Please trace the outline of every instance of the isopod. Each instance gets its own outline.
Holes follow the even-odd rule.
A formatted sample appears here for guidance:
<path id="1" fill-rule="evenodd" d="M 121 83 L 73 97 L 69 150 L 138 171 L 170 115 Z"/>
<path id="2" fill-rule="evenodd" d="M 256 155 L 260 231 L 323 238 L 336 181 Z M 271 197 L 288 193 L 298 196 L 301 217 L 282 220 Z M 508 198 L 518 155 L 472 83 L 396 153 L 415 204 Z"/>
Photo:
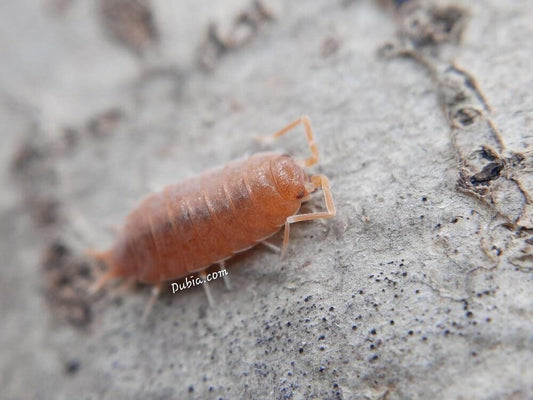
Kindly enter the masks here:
<path id="1" fill-rule="evenodd" d="M 333 217 L 336 213 L 328 178 L 323 175 L 308 175 L 303 169 L 318 163 L 318 149 L 314 141 L 310 118 L 302 116 L 270 137 L 275 139 L 303 123 L 311 155 L 303 160 L 296 160 L 289 155 L 270 152 L 257 153 L 246 159 L 236 160 L 225 165 L 179 183 L 167 186 L 160 192 L 149 195 L 128 216 L 124 226 L 113 246 L 108 251 L 88 251 L 93 257 L 106 263 L 109 268 L 91 288 L 94 293 L 112 279 L 123 278 L 154 285 L 154 298 L 165 281 L 176 280 L 195 273 L 205 277 L 204 270 L 214 264 L 221 264 L 236 253 L 246 250 L 273 235 L 285 226 L 281 256 L 285 254 L 289 241 L 290 223 Z M 303 202 L 308 200 L 311 192 L 322 187 L 327 211 L 296 215 Z"/>

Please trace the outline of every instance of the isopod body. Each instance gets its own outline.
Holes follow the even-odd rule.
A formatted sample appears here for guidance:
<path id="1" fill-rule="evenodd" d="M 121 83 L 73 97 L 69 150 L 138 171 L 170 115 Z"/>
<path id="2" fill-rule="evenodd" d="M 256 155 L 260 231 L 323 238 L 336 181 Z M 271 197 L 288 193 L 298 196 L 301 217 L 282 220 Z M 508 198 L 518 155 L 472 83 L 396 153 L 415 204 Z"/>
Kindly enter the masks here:
<path id="1" fill-rule="evenodd" d="M 222 262 L 236 253 L 246 250 L 277 232 L 285 224 L 284 251 L 288 242 L 289 224 L 293 222 L 332 217 L 335 213 L 327 178 L 323 175 L 309 176 L 302 167 L 316 163 L 318 156 L 308 117 L 302 117 L 273 136 L 281 136 L 300 122 L 304 122 L 312 156 L 300 163 L 289 155 L 274 153 L 257 153 L 246 159 L 233 161 L 222 167 L 208 171 L 201 175 L 166 187 L 160 192 L 148 196 L 128 215 L 124 227 L 115 243 L 107 252 L 93 252 L 93 256 L 104 261 L 110 267 L 107 273 L 97 284 L 98 288 L 111 278 L 120 277 L 157 285 L 165 281 L 178 279 L 191 274 L 201 272 L 213 264 Z M 323 188 L 328 211 L 299 215 L 295 215 L 310 193 L 319 187 Z"/>

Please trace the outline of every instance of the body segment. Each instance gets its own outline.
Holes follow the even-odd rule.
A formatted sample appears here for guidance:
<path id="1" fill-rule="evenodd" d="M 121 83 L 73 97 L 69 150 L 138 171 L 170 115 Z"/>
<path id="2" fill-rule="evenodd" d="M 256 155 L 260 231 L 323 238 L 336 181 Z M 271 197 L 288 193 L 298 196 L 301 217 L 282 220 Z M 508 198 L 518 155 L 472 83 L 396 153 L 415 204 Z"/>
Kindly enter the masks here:
<path id="1" fill-rule="evenodd" d="M 206 268 L 252 246 L 277 232 L 283 225 L 288 217 L 295 214 L 301 206 L 301 199 L 308 194 L 306 190 L 307 176 L 291 157 L 272 153 L 258 153 L 247 159 L 234 161 L 221 168 L 209 171 L 201 175 L 167 187 L 161 192 L 150 195 L 128 216 L 124 228 L 115 244 L 104 258 L 120 275 L 131 276 L 140 282 L 153 283 L 179 278 Z M 287 186 L 292 190 L 287 193 Z"/>

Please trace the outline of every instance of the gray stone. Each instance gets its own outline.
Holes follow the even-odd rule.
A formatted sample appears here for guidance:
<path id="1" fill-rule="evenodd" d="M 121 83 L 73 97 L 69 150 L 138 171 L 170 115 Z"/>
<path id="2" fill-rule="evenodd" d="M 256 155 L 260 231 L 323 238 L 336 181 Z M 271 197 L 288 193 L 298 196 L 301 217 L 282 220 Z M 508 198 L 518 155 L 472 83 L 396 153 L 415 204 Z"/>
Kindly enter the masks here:
<path id="1" fill-rule="evenodd" d="M 1 270 L 0 390 L 4 399 L 206 399 L 429 399 L 527 399 L 533 392 L 532 200 L 533 42 L 533 7 L 530 1 L 461 1 L 451 10 L 446 2 L 407 2 L 398 12 L 385 1 L 262 2 L 264 8 L 248 0 L 139 2 L 125 17 L 118 11 L 109 14 L 94 2 L 55 0 L 37 2 L 26 0 L 0 4 L 2 61 L 0 65 L 1 179 L 4 188 L 0 194 Z M 307 154 L 303 133 L 290 135 L 266 146 L 253 138 L 276 131 L 304 113 L 312 119 L 321 160 L 311 171 L 329 176 L 338 213 L 335 219 L 294 224 L 288 253 L 284 259 L 261 245 L 227 262 L 233 290 L 227 291 L 221 279 L 210 286 L 216 304 L 210 308 L 201 287 L 162 295 L 143 325 L 141 316 L 151 293 L 149 288 L 107 290 L 92 298 L 86 292 L 98 269 L 83 252 L 109 247 L 126 215 L 146 193 L 254 152 L 275 149 L 300 157 Z M 319 193 L 303 208 L 309 211 L 324 208 Z"/>

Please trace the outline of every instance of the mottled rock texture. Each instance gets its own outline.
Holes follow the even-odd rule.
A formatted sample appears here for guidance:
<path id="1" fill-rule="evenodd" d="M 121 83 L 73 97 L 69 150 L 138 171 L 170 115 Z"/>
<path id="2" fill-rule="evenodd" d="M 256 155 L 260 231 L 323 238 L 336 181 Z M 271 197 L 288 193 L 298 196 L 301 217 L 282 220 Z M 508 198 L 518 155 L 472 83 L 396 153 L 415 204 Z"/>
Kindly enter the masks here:
<path id="1" fill-rule="evenodd" d="M 533 212 L 533 73 L 533 4 L 529 1 L 488 0 L 448 2 L 318 0 L 314 2 L 229 0 L 136 1 L 26 0 L 0 4 L 0 165 L 0 249 L 2 256 L 0 288 L 0 391 L 5 399 L 527 399 L 533 392 Z M 322 160 L 312 171 L 329 176 L 338 212 L 334 219 L 297 224 L 292 228 L 290 249 L 284 260 L 262 245 L 232 259 L 227 266 L 233 289 L 228 291 L 221 280 L 210 285 L 216 305 L 209 308 L 202 288 L 162 295 L 144 325 L 140 317 L 151 293 L 149 287 L 109 289 L 92 299 L 86 290 L 99 271 L 83 251 L 109 246 L 126 215 L 146 193 L 253 152 L 274 149 L 301 156 L 308 154 L 301 131 L 266 146 L 253 137 L 274 132 L 304 113 L 312 118 Z M 324 208 L 320 194 L 304 206 L 307 211 Z"/>

